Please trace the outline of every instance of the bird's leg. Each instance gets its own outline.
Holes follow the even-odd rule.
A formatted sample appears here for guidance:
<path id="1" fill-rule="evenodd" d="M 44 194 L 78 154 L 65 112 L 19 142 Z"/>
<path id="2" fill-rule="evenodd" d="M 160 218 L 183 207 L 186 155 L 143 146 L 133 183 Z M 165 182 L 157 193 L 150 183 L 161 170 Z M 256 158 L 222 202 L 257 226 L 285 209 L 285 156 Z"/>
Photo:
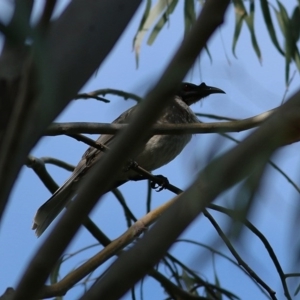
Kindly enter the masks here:
<path id="1" fill-rule="evenodd" d="M 164 189 L 169 185 L 169 181 L 165 176 L 161 175 L 155 175 L 156 181 L 155 183 L 155 181 L 151 181 L 151 188 L 154 189 L 158 192 L 162 191 Z"/>
<path id="2" fill-rule="evenodd" d="M 129 159 L 128 162 L 127 166 L 126 166 L 124 171 L 127 172 L 132 169 L 135 169 L 139 166 L 137 162 L 131 159 Z"/>
<path id="3" fill-rule="evenodd" d="M 127 166 L 126 166 L 124 171 L 127 172 L 131 171 L 129 170 L 134 170 L 138 169 L 139 166 L 137 162 L 131 159 L 127 161 L 129 162 L 128 163 Z M 130 177 L 129 179 L 134 181 L 138 181 L 147 179 L 146 177 L 141 174 L 139 174 L 137 173 L 134 177 Z"/>
<path id="4" fill-rule="evenodd" d="M 142 180 L 149 179 L 151 183 L 151 188 L 156 190 L 158 192 L 162 191 L 164 189 L 169 185 L 169 181 L 168 180 L 165 176 L 161 175 L 157 175 L 153 176 L 153 175 L 142 168 L 140 167 L 136 161 L 129 159 L 128 164 L 125 169 L 125 172 L 127 172 L 131 169 L 135 170 L 140 174 L 138 174 L 133 177 L 129 178 L 131 180 L 138 181 Z M 140 173 L 138 172 L 143 172 L 147 174 Z"/>

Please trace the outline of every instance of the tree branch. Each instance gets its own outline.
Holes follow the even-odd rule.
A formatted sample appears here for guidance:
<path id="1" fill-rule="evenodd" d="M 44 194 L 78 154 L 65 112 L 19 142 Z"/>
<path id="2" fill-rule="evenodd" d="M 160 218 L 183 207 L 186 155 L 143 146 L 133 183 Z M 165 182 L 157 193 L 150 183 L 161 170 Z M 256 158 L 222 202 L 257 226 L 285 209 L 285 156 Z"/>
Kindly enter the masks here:
<path id="1" fill-rule="evenodd" d="M 256 116 L 242 120 L 227 122 L 202 123 L 188 124 L 175 124 L 153 125 L 151 131 L 152 134 L 186 134 L 209 133 L 232 132 L 238 132 L 254 128 L 260 125 L 268 119 L 273 114 L 275 110 L 271 110 Z M 128 126 L 127 124 L 99 123 L 70 122 L 68 123 L 53 123 L 46 129 L 45 135 L 52 136 L 56 135 L 80 133 L 93 134 L 115 134 Z"/>

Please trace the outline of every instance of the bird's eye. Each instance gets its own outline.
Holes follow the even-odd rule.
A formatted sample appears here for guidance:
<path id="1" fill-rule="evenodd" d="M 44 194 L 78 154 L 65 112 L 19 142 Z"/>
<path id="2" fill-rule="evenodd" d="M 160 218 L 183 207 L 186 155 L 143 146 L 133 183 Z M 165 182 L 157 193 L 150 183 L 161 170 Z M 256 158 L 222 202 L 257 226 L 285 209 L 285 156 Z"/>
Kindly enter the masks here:
<path id="1" fill-rule="evenodd" d="M 185 91 L 189 91 L 191 88 L 189 84 L 184 84 L 183 89 Z"/>

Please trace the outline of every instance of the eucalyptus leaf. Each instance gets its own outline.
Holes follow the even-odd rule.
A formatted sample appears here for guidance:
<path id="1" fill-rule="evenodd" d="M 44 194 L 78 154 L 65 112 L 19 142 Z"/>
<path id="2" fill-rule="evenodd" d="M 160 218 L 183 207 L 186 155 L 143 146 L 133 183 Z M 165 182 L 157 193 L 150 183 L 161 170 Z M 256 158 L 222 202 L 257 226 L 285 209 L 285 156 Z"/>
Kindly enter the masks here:
<path id="1" fill-rule="evenodd" d="M 185 30 L 185 35 L 190 30 L 195 22 L 196 18 L 195 8 L 194 1 L 195 0 L 185 0 L 184 5 L 184 12 Z"/>
<path id="2" fill-rule="evenodd" d="M 277 39 L 276 33 L 274 28 L 273 23 L 270 12 L 269 7 L 268 1 L 266 0 L 260 0 L 261 8 L 267 29 L 272 42 L 275 47 L 279 52 L 280 54 L 285 55 L 285 54 L 281 48 Z"/>
<path id="3" fill-rule="evenodd" d="M 246 22 L 248 26 L 248 28 L 250 32 L 252 45 L 257 56 L 260 62 L 261 62 L 261 53 L 256 37 L 254 26 L 254 19 L 255 7 L 255 3 L 253 0 L 251 1 L 250 2 L 250 13 L 245 19 Z"/>
<path id="4" fill-rule="evenodd" d="M 296 6 L 293 12 L 291 20 L 292 26 L 292 30 L 293 36 L 295 41 L 298 41 L 300 38 L 300 11 L 299 6 Z"/>
<path id="5" fill-rule="evenodd" d="M 243 23 L 244 20 L 247 15 L 247 12 L 245 8 L 244 3 L 240 0 L 235 0 L 233 1 L 235 8 L 235 27 L 233 39 L 232 48 L 233 55 L 237 58 L 235 51 L 238 39 L 239 39 L 240 34 Z"/>
<path id="6" fill-rule="evenodd" d="M 145 26 L 146 20 L 148 19 L 151 6 L 151 0 L 147 0 L 147 2 L 144 13 L 142 18 L 137 32 L 133 40 L 133 47 L 135 51 L 136 66 L 138 69 L 139 63 L 139 57 L 140 49 L 143 38 L 143 37 L 142 33 Z"/>
<path id="7" fill-rule="evenodd" d="M 168 20 L 169 22 L 169 15 L 172 14 L 178 2 L 178 0 L 171 0 L 169 1 L 165 1 L 169 3 L 168 4 L 165 11 L 158 22 L 157 23 L 151 33 L 149 38 L 148 39 L 147 43 L 148 45 L 152 45 L 160 31 L 167 22 Z"/>
<path id="8" fill-rule="evenodd" d="M 278 8 L 279 6 L 279 11 L 276 10 L 276 14 L 280 27 L 285 38 L 285 63 L 286 61 L 285 70 L 285 81 L 287 85 L 289 81 L 290 69 L 290 64 L 292 60 L 292 59 L 295 55 L 296 47 L 293 37 L 291 20 L 289 19 L 288 14 L 285 8 L 280 1 L 277 0 Z"/>
<path id="9" fill-rule="evenodd" d="M 151 1 L 148 0 L 146 6 L 144 14 L 138 30 L 134 38 L 133 42 L 133 46 L 136 56 L 137 63 L 138 61 L 141 45 L 145 36 L 147 32 L 162 13 L 168 5 L 170 1 L 166 0 L 159 0 L 156 4 L 156 5 L 151 8 Z"/>

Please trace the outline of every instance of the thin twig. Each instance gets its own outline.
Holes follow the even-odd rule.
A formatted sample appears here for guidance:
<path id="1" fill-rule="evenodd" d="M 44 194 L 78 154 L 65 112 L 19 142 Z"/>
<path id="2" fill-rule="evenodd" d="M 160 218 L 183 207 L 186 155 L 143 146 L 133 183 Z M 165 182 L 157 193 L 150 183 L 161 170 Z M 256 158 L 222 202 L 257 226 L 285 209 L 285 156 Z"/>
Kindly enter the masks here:
<path id="1" fill-rule="evenodd" d="M 271 298 L 275 300 L 277 299 L 275 295 L 277 293 L 271 289 L 245 262 L 240 256 L 222 230 L 218 224 L 215 220 L 207 210 L 204 210 L 203 213 L 210 221 L 222 239 L 225 243 L 227 247 L 232 254 L 234 256 L 240 266 L 241 265 L 248 272 L 250 276 L 254 278 L 263 288 L 267 290 Z"/>
<path id="2" fill-rule="evenodd" d="M 196 116 L 209 118 L 218 120 L 233 121 L 237 121 L 240 119 L 226 117 L 224 116 L 217 115 L 204 113 L 195 113 Z"/>
<path id="3" fill-rule="evenodd" d="M 132 221 L 137 222 L 137 219 L 133 214 L 126 203 L 125 199 L 122 194 L 119 190 L 119 189 L 116 188 L 112 190 L 112 192 L 117 199 L 121 205 L 125 213 L 125 215 L 127 222 L 127 227 L 129 227 L 132 225 Z"/>
<path id="4" fill-rule="evenodd" d="M 115 89 L 108 88 L 104 89 L 99 89 L 88 93 L 86 94 L 93 97 L 94 96 L 102 95 L 105 96 L 108 94 L 114 95 L 122 97 L 126 100 L 131 99 L 136 101 L 137 102 L 143 101 L 141 100 L 143 99 L 139 96 L 135 94 L 126 92 L 121 90 Z"/>
<path id="5" fill-rule="evenodd" d="M 147 187 L 147 191 L 146 206 L 146 211 L 147 213 L 151 211 L 151 206 L 152 194 L 152 190 L 151 183 L 148 179 Z"/>
<path id="6" fill-rule="evenodd" d="M 40 157 L 39 159 L 45 163 L 46 164 L 51 164 L 62 168 L 68 171 L 73 171 L 75 167 L 75 166 L 65 162 L 65 161 L 60 160 L 52 157 Z"/>
<path id="7" fill-rule="evenodd" d="M 268 293 L 260 286 L 258 282 L 256 282 L 254 278 L 252 278 L 250 274 L 243 268 L 241 268 L 239 264 L 234 260 L 228 256 L 219 251 L 215 249 L 214 248 L 202 243 L 187 239 L 179 239 L 175 241 L 178 242 L 184 242 L 196 245 L 205 248 L 213 254 L 219 255 L 220 256 L 227 260 L 238 268 L 248 276 L 257 286 L 261 291 L 263 293 L 267 296 L 268 296 Z"/>
<path id="8" fill-rule="evenodd" d="M 201 286 L 205 286 L 210 295 L 213 296 L 215 295 L 213 288 L 219 289 L 219 287 L 216 287 L 207 282 L 200 277 L 193 271 L 184 264 L 178 259 L 176 258 L 172 255 L 168 253 L 165 255 L 172 261 L 177 264 L 184 270 L 193 277 L 195 281 L 197 281 L 198 285 L 200 283 Z"/>
<path id="9" fill-rule="evenodd" d="M 285 279 L 285 275 L 283 271 L 276 255 L 272 247 L 266 238 L 251 222 L 246 219 L 241 219 L 237 213 L 233 210 L 228 209 L 214 204 L 210 204 L 208 207 L 211 209 L 221 212 L 229 216 L 233 219 L 241 222 L 251 231 L 259 238 L 265 247 L 270 257 L 273 262 L 276 269 L 278 273 L 287 299 L 291 300 L 291 299 Z"/>
<path id="10" fill-rule="evenodd" d="M 40 159 L 37 158 L 30 155 L 30 157 L 29 155 L 26 162 L 26 166 L 32 169 L 40 179 L 42 182 L 51 193 L 53 193 L 57 190 L 59 186 L 57 184 L 50 175 L 46 169 L 44 162 Z"/>
<path id="11" fill-rule="evenodd" d="M 197 300 L 204 300 L 208 297 L 204 297 L 193 295 L 183 290 L 173 283 L 163 275 L 153 269 L 147 274 L 150 276 L 154 278 L 160 282 L 163 286 L 168 294 L 173 298 L 171 299 L 178 299 Z"/>
<path id="12" fill-rule="evenodd" d="M 283 275 L 287 278 L 292 277 L 300 277 L 300 273 L 287 273 Z"/>
<path id="13" fill-rule="evenodd" d="M 80 99 L 93 99 L 98 100 L 103 102 L 108 103 L 111 101 L 109 100 L 108 100 L 102 97 L 100 97 L 96 95 L 92 94 L 93 92 L 89 93 L 83 93 L 79 94 L 74 98 L 75 100 Z"/>

